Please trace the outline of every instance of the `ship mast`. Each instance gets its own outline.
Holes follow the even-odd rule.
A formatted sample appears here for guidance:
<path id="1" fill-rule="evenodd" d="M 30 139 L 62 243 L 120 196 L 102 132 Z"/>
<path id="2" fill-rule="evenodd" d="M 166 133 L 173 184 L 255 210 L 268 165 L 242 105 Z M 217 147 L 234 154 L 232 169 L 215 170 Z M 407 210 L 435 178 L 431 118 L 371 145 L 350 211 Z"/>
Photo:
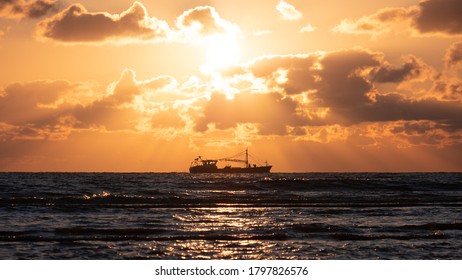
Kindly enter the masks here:
<path id="1" fill-rule="evenodd" d="M 248 148 L 246 148 L 246 156 L 245 161 L 246 167 L 245 165 L 246 168 L 249 167 L 248 156 Z"/>

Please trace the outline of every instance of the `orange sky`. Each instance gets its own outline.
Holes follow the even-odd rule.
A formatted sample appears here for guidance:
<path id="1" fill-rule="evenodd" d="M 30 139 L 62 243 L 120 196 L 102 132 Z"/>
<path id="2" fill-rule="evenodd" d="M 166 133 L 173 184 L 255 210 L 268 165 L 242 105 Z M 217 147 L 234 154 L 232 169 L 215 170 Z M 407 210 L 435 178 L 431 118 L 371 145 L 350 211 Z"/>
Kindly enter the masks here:
<path id="1" fill-rule="evenodd" d="M 108 1 L 10 0 L 0 2 L 0 171 L 187 171 L 190 161 L 199 155 L 210 158 L 234 155 L 247 147 L 263 162 L 268 159 L 276 172 L 333 171 L 462 171 L 462 2 L 458 0 L 402 0 L 384 1 L 292 0 L 256 1 L 196 0 Z"/>

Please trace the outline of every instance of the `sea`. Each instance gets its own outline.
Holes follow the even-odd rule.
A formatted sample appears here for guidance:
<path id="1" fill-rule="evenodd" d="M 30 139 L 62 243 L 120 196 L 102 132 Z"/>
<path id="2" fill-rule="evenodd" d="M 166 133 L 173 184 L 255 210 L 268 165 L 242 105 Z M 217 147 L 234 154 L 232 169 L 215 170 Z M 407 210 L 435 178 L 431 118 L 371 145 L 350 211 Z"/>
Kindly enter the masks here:
<path id="1" fill-rule="evenodd" d="M 195 259 L 283 260 L 287 259 L 310 260 L 349 260 L 382 259 L 407 260 L 462 259 L 462 173 L 300 173 L 232 174 L 146 173 L 0 173 L 0 259 L 46 259 L 82 260 L 149 259 L 175 260 Z"/>

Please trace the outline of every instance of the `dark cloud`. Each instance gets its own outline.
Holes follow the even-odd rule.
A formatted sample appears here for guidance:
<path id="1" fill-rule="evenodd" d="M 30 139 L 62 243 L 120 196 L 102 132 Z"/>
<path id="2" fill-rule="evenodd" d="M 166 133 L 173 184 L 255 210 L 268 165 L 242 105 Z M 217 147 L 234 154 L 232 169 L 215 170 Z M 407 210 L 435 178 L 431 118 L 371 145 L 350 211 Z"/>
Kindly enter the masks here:
<path id="1" fill-rule="evenodd" d="M 256 60 L 248 66 L 248 70 L 257 78 L 264 78 L 271 88 L 278 87 L 288 94 L 301 94 L 307 92 L 312 100 L 319 106 L 324 107 L 337 107 L 350 106 L 350 104 L 361 104 L 369 102 L 367 94 L 372 88 L 372 83 L 361 73 L 365 69 L 371 69 L 380 65 L 382 59 L 380 55 L 360 49 L 351 49 L 326 54 L 316 53 L 304 55 L 268 56 Z"/>
<path id="2" fill-rule="evenodd" d="M 431 145 L 440 148 L 451 146 L 456 147 L 462 143 L 462 134 L 460 130 L 458 131 L 434 121 L 396 121 L 385 125 L 389 128 L 384 128 L 393 134 L 396 140 L 400 142 L 400 145 L 410 146 Z"/>
<path id="3" fill-rule="evenodd" d="M 337 32 L 356 34 L 364 34 L 377 35 L 395 30 L 400 32 L 404 27 L 410 29 L 413 33 L 425 35 L 428 34 L 438 34 L 448 36 L 453 36 L 462 35 L 462 2 L 458 0 L 426 0 L 421 2 L 417 5 L 406 8 L 385 8 L 371 15 L 365 16 L 357 20 L 344 20 L 337 26 L 333 30 Z"/>
<path id="4" fill-rule="evenodd" d="M 380 65 L 380 56 L 376 54 L 360 49 L 352 49 L 329 53 L 320 60 L 321 67 L 318 73 L 320 79 L 315 88 L 316 92 L 312 96 L 317 102 L 318 106 L 334 108 L 353 108 L 363 106 L 371 102 L 370 98 L 368 94 L 373 88 L 372 83 L 362 74 L 362 70 L 372 68 Z"/>
<path id="5" fill-rule="evenodd" d="M 402 93 L 380 92 L 373 83 L 382 82 L 389 82 L 398 83 L 415 79 L 423 80 L 432 78 L 430 68 L 420 59 L 410 56 L 404 64 L 399 67 L 394 66 L 385 61 L 382 54 L 356 48 L 357 49 L 342 50 L 323 54 L 317 53 L 304 55 L 270 56 L 257 59 L 245 67 L 255 78 L 265 79 L 269 88 L 274 89 L 284 89 L 276 94 L 277 98 L 288 102 L 292 106 L 284 106 L 285 110 L 276 110 L 269 106 L 278 119 L 267 118 L 279 127 L 290 126 L 312 126 L 335 125 L 350 126 L 373 122 L 384 123 L 398 121 L 430 121 L 437 122 L 444 130 L 457 129 L 462 129 L 462 104 L 456 100 L 444 101 L 430 97 L 418 99 Z M 239 115 L 239 108 L 244 108 L 245 100 L 250 104 L 265 104 L 262 100 L 251 100 L 245 95 L 241 97 L 242 105 L 222 97 L 219 102 L 213 99 L 206 106 L 205 114 L 207 119 L 206 123 L 215 123 L 220 128 L 229 128 L 237 123 L 250 122 L 264 124 L 264 120 L 253 117 L 252 113 Z M 275 85 L 276 76 L 281 72 L 287 74 Z M 292 95 L 284 97 L 287 92 L 286 88 L 296 89 Z M 222 108 L 235 108 L 228 111 Z M 244 70 L 234 72 L 240 74 Z M 264 92 L 259 96 L 265 96 Z"/>
<path id="6" fill-rule="evenodd" d="M 420 78 L 428 78 L 431 73 L 430 67 L 424 63 L 424 62 L 413 56 L 409 56 L 407 60 L 404 64 L 399 67 L 394 67 L 389 65 L 385 65 L 371 72 L 374 81 L 382 83 L 400 83 L 404 81 Z"/>
<path id="7" fill-rule="evenodd" d="M 168 26 L 165 22 L 149 17 L 145 8 L 141 3 L 135 2 L 128 10 L 118 15 L 113 15 L 106 13 L 93 13 L 89 12 L 80 4 L 74 4 L 52 17 L 38 23 L 36 32 L 39 37 L 67 43 L 80 42 L 101 42 L 113 40 L 142 40 L 163 39 L 167 36 Z"/>
<path id="8" fill-rule="evenodd" d="M 444 58 L 446 66 L 450 67 L 454 67 L 460 65 L 462 61 L 462 42 L 458 42 L 451 45 L 448 49 Z"/>
<path id="9" fill-rule="evenodd" d="M 437 127 L 436 123 L 428 121 L 410 121 L 406 122 L 402 122 L 396 123 L 394 127 L 390 130 L 394 133 L 403 133 L 409 135 L 420 135 L 424 134 L 429 131 L 435 129 L 435 127 Z"/>
<path id="10" fill-rule="evenodd" d="M 440 94 L 444 100 L 457 100 L 462 101 L 462 81 L 458 79 L 451 79 L 447 80 L 443 79 L 440 79 L 436 81 L 433 87 L 433 91 Z"/>
<path id="11" fill-rule="evenodd" d="M 419 3 L 419 12 L 413 21 L 413 24 L 420 33 L 440 33 L 452 35 L 462 35 L 462 1 L 458 0 L 426 0 Z"/>
<path id="12" fill-rule="evenodd" d="M 161 41 L 192 40 L 203 39 L 208 36 L 218 34 L 233 34 L 237 33 L 239 29 L 237 25 L 231 23 L 221 18 L 214 8 L 209 6 L 200 6 L 183 12 L 176 20 L 177 28 L 171 29 L 166 22 L 149 16 L 144 6 L 139 2 L 135 2 L 130 8 L 120 14 L 111 14 L 104 12 L 100 12 L 96 13 L 87 11 L 83 5 L 77 3 L 72 5 L 50 18 L 44 20 L 38 23 L 36 29 L 36 33 L 38 38 L 67 43 L 100 43 L 105 42 L 126 43 L 136 41 Z"/>
<path id="13" fill-rule="evenodd" d="M 323 70 L 320 71 L 321 81 L 313 97 L 321 100 L 319 105 L 329 107 L 334 121 L 349 125 L 364 122 L 381 122 L 403 120 L 432 120 L 446 123 L 460 127 L 461 122 L 457 116 L 462 114 L 462 105 L 457 102 L 446 102 L 431 98 L 423 99 L 414 99 L 398 93 L 379 93 L 372 82 L 368 77 L 372 76 L 374 80 L 380 77 L 380 81 L 389 81 L 398 82 L 413 76 L 418 76 L 423 66 L 414 58 L 399 68 L 393 68 L 376 54 L 358 50 L 354 51 L 345 50 L 329 54 L 321 61 Z M 406 65 L 413 65 L 412 67 Z"/>
<path id="14" fill-rule="evenodd" d="M 408 121 L 415 120 L 428 120 L 437 122 L 451 128 L 462 129 L 462 121 L 459 117 L 462 113 L 462 106 L 459 102 L 453 101 L 441 101 L 436 99 L 430 98 L 418 100 L 414 100 L 407 98 L 401 94 L 391 94 L 380 94 L 375 97 L 376 101 L 369 106 L 364 106 L 357 108 L 343 108 L 337 112 L 344 116 L 347 123 L 354 124 L 364 122 L 383 122 L 404 120 Z"/>
<path id="15" fill-rule="evenodd" d="M 19 18 L 17 19 L 26 18 L 38 18 L 44 16 L 50 12 L 58 9 L 58 0 L 0 0 L 0 17 L 13 18 Z"/>

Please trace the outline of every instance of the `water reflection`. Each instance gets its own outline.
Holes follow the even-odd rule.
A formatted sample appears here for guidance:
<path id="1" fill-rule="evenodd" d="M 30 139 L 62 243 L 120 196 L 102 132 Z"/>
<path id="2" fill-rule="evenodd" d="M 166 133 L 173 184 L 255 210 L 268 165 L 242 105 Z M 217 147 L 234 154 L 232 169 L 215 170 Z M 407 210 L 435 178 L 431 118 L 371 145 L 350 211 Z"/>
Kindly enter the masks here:
<path id="1" fill-rule="evenodd" d="M 176 214 L 178 230 L 191 237 L 192 240 L 177 240 L 172 247 L 179 253 L 181 258 L 192 258 L 209 259 L 213 258 L 228 259 L 260 259 L 268 255 L 278 244 L 272 239 L 279 238 L 277 234 L 281 235 L 281 229 L 275 220 L 269 217 L 267 208 L 216 207 L 214 208 L 195 208 L 189 209 L 186 214 Z"/>

